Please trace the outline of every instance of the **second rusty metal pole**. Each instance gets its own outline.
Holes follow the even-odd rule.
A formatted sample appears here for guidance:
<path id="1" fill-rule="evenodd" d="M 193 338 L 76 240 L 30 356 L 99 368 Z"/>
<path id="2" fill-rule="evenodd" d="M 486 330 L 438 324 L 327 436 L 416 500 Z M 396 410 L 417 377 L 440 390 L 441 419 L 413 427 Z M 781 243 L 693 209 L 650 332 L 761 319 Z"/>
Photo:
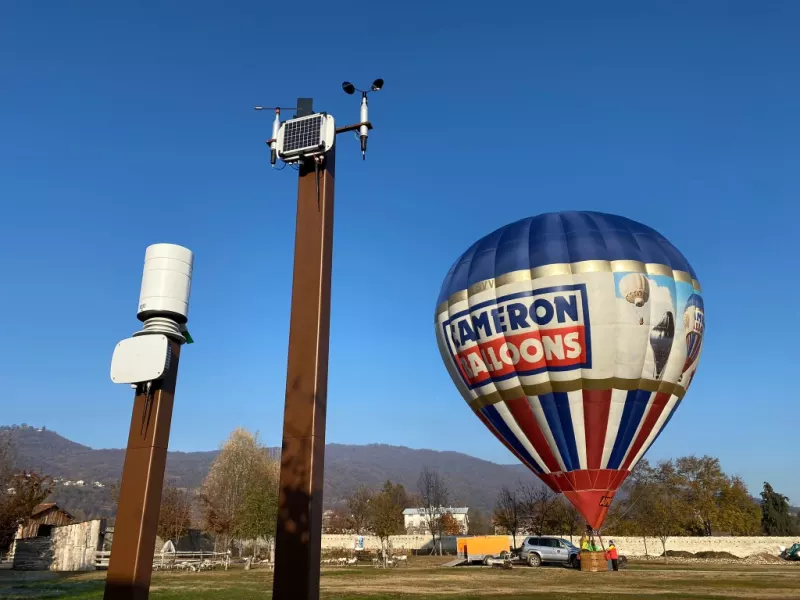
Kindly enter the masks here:
<path id="1" fill-rule="evenodd" d="M 104 600 L 148 600 L 149 591 L 170 430 L 181 345 L 170 340 L 171 354 L 169 368 L 161 380 L 155 381 L 150 393 L 138 393 L 135 398 L 123 470 L 113 544 L 105 586 Z"/>
<path id="2" fill-rule="evenodd" d="M 319 600 L 319 590 L 328 363 L 333 232 L 335 146 L 325 156 L 325 162 L 316 170 L 311 160 L 300 166 L 297 206 L 295 250 L 284 420 L 273 592 L 273 600 Z"/>

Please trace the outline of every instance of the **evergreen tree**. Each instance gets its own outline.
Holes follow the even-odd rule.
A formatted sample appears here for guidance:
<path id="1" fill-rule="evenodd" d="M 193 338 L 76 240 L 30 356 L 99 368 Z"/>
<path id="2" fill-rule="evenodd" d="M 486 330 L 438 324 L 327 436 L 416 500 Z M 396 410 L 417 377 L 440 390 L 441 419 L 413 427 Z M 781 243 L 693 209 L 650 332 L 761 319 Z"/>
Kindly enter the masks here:
<path id="1" fill-rule="evenodd" d="M 764 487 L 761 493 L 762 525 L 762 529 L 765 535 L 786 536 L 791 534 L 792 530 L 792 521 L 789 509 L 789 505 L 787 497 L 774 491 L 772 487 L 768 482 L 764 482 Z"/>

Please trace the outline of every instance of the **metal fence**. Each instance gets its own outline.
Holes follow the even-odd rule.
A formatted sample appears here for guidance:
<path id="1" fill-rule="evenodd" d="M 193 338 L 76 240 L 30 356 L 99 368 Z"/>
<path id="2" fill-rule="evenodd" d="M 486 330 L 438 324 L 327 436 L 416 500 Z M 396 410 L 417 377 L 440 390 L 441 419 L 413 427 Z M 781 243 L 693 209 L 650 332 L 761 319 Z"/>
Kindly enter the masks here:
<path id="1" fill-rule="evenodd" d="M 184 570 L 193 571 L 210 570 L 221 568 L 227 570 L 230 564 L 230 555 L 222 552 L 211 552 L 207 551 L 189 552 L 160 552 L 154 554 L 153 563 L 153 570 Z M 95 568 L 100 569 L 108 569 L 111 551 L 95 551 Z"/>

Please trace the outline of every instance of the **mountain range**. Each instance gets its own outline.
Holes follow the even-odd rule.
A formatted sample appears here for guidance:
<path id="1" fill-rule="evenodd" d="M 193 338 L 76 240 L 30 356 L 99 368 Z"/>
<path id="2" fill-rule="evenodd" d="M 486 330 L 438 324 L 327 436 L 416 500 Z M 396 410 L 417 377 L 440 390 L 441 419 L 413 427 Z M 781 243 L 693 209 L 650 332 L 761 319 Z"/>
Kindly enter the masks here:
<path id="1" fill-rule="evenodd" d="M 337 505 L 361 484 L 376 490 L 387 480 L 403 484 L 410 493 L 416 491 L 417 477 L 424 466 L 435 469 L 442 475 L 449 491 L 451 505 L 468 506 L 489 513 L 502 485 L 515 486 L 518 482 L 533 483 L 536 479 L 524 466 L 497 464 L 458 452 L 444 452 L 380 444 L 360 445 L 328 444 L 325 454 L 324 502 L 327 508 Z M 58 478 L 71 480 L 98 481 L 108 486 L 120 479 L 125 453 L 124 449 L 96 449 L 71 441 L 51 430 L 16 426 L 0 428 L 0 433 L 7 434 L 15 448 L 18 467 L 35 471 Z M 169 451 L 165 478 L 174 486 L 191 489 L 200 486 L 218 450 L 197 452 Z M 81 496 L 75 488 L 64 490 L 63 485 L 58 487 L 55 499 L 77 504 Z M 109 492 L 95 489 L 84 492 L 106 496 Z"/>

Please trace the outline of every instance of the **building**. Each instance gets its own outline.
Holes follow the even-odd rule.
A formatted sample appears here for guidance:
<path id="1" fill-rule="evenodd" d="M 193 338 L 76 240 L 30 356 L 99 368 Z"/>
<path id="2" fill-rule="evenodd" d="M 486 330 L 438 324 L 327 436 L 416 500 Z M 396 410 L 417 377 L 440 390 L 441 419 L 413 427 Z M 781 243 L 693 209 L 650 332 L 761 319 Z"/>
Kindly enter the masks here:
<path id="1" fill-rule="evenodd" d="M 59 507 L 54 503 L 47 503 L 37 505 L 26 522 L 19 526 L 15 539 L 23 539 L 37 537 L 50 537 L 53 527 L 71 524 L 74 520 L 73 516 Z"/>
<path id="2" fill-rule="evenodd" d="M 403 512 L 405 531 L 410 534 L 424 534 L 429 532 L 427 523 L 426 512 L 424 508 L 406 508 Z M 469 527 L 468 507 L 439 507 L 438 514 L 443 515 L 449 512 L 460 526 L 462 535 L 468 533 Z"/>

